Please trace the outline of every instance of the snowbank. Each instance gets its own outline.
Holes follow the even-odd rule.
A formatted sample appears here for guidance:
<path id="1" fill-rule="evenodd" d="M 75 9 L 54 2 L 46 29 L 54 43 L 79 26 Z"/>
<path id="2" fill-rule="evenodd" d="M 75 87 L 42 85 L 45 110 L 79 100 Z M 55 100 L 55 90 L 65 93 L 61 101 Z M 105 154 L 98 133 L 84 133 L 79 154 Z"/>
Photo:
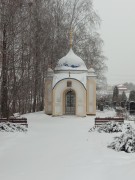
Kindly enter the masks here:
<path id="1" fill-rule="evenodd" d="M 13 133 L 9 132 L 4 133 L 0 133 L 0 179 L 3 180 L 109 180 L 125 180 L 129 179 L 130 180 L 134 179 L 135 175 L 135 153 L 131 153 L 117 152 L 111 149 L 107 148 L 107 144 L 112 141 L 112 138 L 117 135 L 114 133 L 100 133 L 96 132 L 90 133 L 87 131 L 94 126 L 94 116 L 81 117 L 71 116 L 54 117 L 45 115 L 42 111 L 37 113 L 31 113 L 23 116 L 27 118 L 29 126 L 29 129 L 27 133 L 18 133 L 20 132 Z M 103 112 L 97 111 L 97 116 L 101 117 L 101 115 L 105 117 L 109 117 L 113 115 L 113 112 L 105 111 Z"/>

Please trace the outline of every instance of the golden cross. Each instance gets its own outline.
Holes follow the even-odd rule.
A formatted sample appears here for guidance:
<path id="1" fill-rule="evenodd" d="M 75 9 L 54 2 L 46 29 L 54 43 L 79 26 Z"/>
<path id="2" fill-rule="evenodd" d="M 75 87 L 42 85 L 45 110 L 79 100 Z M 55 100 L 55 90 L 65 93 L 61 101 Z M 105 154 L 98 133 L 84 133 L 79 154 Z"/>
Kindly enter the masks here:
<path id="1" fill-rule="evenodd" d="M 70 48 L 72 48 L 72 44 L 73 38 L 72 40 L 73 36 L 73 33 L 71 28 L 70 33 Z"/>

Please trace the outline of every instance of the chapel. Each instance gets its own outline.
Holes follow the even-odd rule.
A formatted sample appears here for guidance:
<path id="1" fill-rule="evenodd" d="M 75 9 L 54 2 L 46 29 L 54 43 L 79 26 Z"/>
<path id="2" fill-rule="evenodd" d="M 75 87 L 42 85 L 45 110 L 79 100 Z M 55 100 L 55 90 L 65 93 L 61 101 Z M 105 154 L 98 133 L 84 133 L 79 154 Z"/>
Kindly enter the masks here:
<path id="1" fill-rule="evenodd" d="M 68 115 L 75 115 L 79 116 L 94 115 L 96 114 L 96 77 L 95 72 L 93 68 L 87 69 L 87 68 L 84 62 L 80 57 L 75 54 L 73 50 L 71 45 L 69 51 L 66 56 L 62 57 L 58 62 L 54 70 L 50 68 L 48 68 L 47 76 L 45 80 L 45 94 L 44 105 L 45 113 L 49 115 L 57 116 Z"/>

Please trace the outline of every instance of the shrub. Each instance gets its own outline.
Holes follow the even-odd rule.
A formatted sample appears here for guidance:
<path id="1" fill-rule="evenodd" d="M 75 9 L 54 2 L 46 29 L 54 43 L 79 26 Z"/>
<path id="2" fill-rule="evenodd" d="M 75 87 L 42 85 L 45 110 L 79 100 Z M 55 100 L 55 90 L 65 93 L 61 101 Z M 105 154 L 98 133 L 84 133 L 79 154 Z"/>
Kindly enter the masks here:
<path id="1" fill-rule="evenodd" d="M 111 122 L 108 122 L 96 128 L 98 132 L 101 132 L 99 133 L 104 132 L 109 133 L 118 132 L 122 132 L 122 128 L 123 128 L 122 124 L 114 121 L 109 121 Z"/>
<path id="2" fill-rule="evenodd" d="M 125 133 L 121 134 L 120 137 L 115 137 L 113 142 L 109 145 L 108 144 L 108 148 L 115 149 L 113 150 L 120 151 L 124 151 L 128 153 L 135 152 L 135 130 L 133 129 L 131 125 L 127 125 L 127 127 L 125 128 L 127 128 Z"/>
<path id="3" fill-rule="evenodd" d="M 7 122 L 6 123 L 4 122 L 2 123 L 0 123 L 0 131 L 3 132 L 26 132 L 27 130 L 27 128 L 25 126 L 18 124 Z"/>

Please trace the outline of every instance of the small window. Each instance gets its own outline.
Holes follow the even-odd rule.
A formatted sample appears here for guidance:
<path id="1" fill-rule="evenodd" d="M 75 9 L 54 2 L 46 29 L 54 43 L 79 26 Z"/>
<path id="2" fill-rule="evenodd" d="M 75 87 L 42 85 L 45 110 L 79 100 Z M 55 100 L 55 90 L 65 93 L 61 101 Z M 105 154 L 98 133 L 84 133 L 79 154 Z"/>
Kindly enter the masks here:
<path id="1" fill-rule="evenodd" d="M 72 87 L 72 82 L 71 81 L 67 81 L 67 87 Z"/>

